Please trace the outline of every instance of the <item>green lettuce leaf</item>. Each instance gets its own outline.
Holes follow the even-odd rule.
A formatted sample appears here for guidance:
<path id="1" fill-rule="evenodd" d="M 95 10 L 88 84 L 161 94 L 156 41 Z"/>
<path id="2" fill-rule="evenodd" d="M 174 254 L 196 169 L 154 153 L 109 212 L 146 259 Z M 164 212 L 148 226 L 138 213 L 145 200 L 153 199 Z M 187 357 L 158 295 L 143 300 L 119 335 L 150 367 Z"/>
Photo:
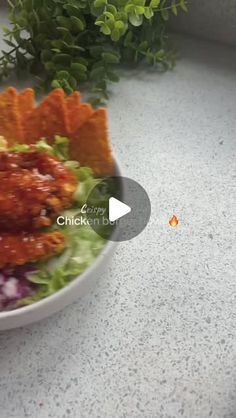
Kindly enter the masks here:
<path id="1" fill-rule="evenodd" d="M 105 245 L 106 241 L 96 234 L 96 232 L 87 224 L 86 226 L 79 226 L 67 227 L 63 229 L 63 233 L 66 235 L 67 241 L 67 248 L 60 256 L 51 258 L 44 266 L 43 269 L 33 273 L 28 273 L 27 278 L 30 282 L 38 285 L 38 289 L 35 294 L 20 301 L 21 305 L 28 305 L 53 294 L 67 285 L 72 280 L 83 272 L 91 265 Z"/>
<path id="2" fill-rule="evenodd" d="M 67 161 L 69 158 L 69 139 L 58 135 L 54 137 L 54 141 L 52 145 L 48 144 L 47 140 L 43 138 L 39 139 L 34 145 L 34 148 L 39 151 L 43 151 L 48 153 L 48 154 L 56 157 L 61 161 Z M 13 146 L 9 148 L 10 153 L 11 152 L 29 152 L 31 149 L 30 145 L 26 144 L 14 144 Z"/>
<path id="3" fill-rule="evenodd" d="M 11 152 L 29 152 L 30 150 L 30 146 L 26 144 L 15 144 L 8 149 Z"/>
<path id="4" fill-rule="evenodd" d="M 49 145 L 46 140 L 47 139 L 41 139 L 35 144 L 35 148 L 40 151 L 44 151 L 51 155 L 55 156 L 56 157 L 61 161 L 65 161 L 69 159 L 69 142 L 68 138 L 60 136 L 55 136 L 54 141 L 52 145 Z"/>
<path id="5" fill-rule="evenodd" d="M 67 161 L 69 158 L 69 142 L 68 138 L 60 136 L 55 136 L 54 142 L 52 147 L 53 149 L 53 153 L 55 157 L 62 161 Z"/>

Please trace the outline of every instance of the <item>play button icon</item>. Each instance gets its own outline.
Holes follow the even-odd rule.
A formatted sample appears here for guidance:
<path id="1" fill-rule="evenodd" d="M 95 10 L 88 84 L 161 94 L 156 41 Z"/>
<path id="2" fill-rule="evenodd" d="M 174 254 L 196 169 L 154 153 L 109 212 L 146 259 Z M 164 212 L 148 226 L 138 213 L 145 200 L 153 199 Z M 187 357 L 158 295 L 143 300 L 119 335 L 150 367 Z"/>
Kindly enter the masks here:
<path id="1" fill-rule="evenodd" d="M 127 205 L 119 200 L 113 197 L 112 196 L 109 200 L 109 221 L 112 222 L 116 221 L 130 212 L 131 212 L 131 207 Z"/>
<path id="2" fill-rule="evenodd" d="M 117 241 L 124 241 L 132 239 L 143 231 L 149 221 L 151 212 L 151 206 L 149 198 L 144 188 L 138 183 L 130 178 L 117 176 L 102 178 L 89 193 L 86 203 L 86 216 L 90 226 L 96 233 L 106 240 Z"/>

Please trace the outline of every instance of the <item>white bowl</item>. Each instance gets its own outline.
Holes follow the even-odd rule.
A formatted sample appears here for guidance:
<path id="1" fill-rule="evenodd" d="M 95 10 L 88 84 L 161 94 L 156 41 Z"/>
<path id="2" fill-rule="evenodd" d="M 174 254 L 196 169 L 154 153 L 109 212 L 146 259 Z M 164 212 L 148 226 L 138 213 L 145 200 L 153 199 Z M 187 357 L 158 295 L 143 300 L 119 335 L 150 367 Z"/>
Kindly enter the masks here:
<path id="1" fill-rule="evenodd" d="M 101 252 L 89 268 L 87 269 L 80 275 L 74 279 L 65 287 L 61 289 L 54 294 L 30 305 L 10 311 L 0 312 L 0 331 L 20 327 L 38 321 L 51 315 L 62 309 L 69 304 L 75 301 L 89 291 L 93 286 L 100 275 L 102 273 L 109 262 L 117 246 L 117 242 L 112 241 L 108 241 Z M 116 175 L 120 176 L 120 169 L 116 162 Z"/>

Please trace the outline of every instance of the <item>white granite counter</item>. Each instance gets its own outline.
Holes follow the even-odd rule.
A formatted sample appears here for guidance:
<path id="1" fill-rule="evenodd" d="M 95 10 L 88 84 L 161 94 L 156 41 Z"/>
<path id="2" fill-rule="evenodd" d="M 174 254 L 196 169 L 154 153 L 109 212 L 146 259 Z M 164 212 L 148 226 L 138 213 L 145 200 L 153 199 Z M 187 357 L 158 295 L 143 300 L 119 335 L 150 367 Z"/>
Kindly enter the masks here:
<path id="1" fill-rule="evenodd" d="M 161 75 L 154 72 L 138 71 L 124 73 L 120 83 L 116 85 L 109 106 L 111 137 L 115 153 L 121 162 L 124 174 L 140 182 L 147 190 L 152 202 L 152 218 L 144 232 L 131 242 L 121 243 L 109 268 L 99 280 L 93 292 L 53 317 L 23 329 L 0 333 L 0 418 L 207 418 L 234 418 L 236 413 L 236 292 L 235 246 L 236 232 L 236 163 L 236 53 L 234 49 L 192 40 L 180 40 L 182 58 L 174 71 Z M 170 228 L 167 221 L 175 213 L 181 222 L 177 228 Z"/>

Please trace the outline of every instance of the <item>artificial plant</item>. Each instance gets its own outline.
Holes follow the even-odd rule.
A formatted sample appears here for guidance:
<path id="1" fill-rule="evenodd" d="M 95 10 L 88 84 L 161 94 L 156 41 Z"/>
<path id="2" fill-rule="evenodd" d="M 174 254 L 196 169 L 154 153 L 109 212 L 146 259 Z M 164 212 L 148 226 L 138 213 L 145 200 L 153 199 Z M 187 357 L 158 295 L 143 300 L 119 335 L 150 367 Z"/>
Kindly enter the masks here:
<path id="1" fill-rule="evenodd" d="M 137 63 L 143 60 L 161 70 L 167 69 L 173 66 L 175 59 L 174 51 L 169 50 L 167 42 L 167 22 L 170 15 L 177 15 L 179 10 L 187 11 L 187 0 L 14 0 L 8 0 L 10 27 L 4 27 L 4 40 L 8 46 L 0 58 L 0 78 L 6 78 L 13 68 L 19 72 L 25 71 L 36 76 L 37 80 L 37 87 L 46 90 L 53 88 L 62 87 L 68 94 L 80 87 L 82 83 L 89 81 L 91 90 L 99 100 L 107 98 L 107 88 L 110 81 L 119 81 L 116 69 L 118 63 L 131 62 Z"/>

